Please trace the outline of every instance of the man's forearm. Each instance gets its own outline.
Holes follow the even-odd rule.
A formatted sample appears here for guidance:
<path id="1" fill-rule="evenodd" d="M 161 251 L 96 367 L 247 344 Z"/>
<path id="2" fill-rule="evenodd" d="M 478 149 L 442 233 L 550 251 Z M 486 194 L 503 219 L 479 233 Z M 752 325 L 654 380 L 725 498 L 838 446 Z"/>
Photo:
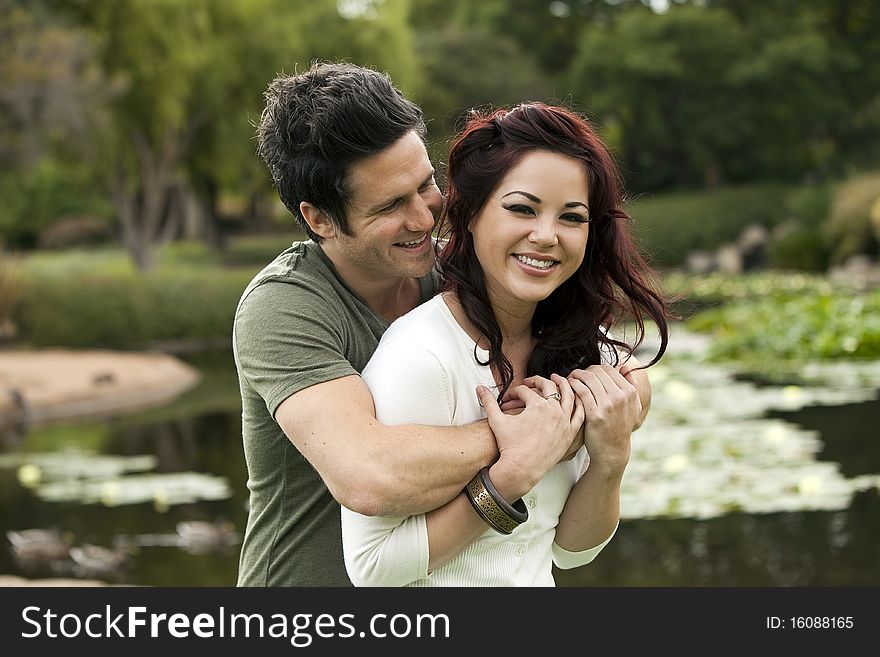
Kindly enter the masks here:
<path id="1" fill-rule="evenodd" d="M 376 447 L 371 456 L 371 464 L 366 464 L 372 473 L 371 498 L 357 511 L 366 515 L 406 516 L 423 513 L 438 508 L 456 497 L 470 480 L 481 468 L 494 462 L 498 455 L 495 440 L 486 420 L 456 427 L 436 427 L 420 425 L 404 425 L 386 426 L 379 424 L 375 427 L 376 437 L 372 442 Z"/>
<path id="2" fill-rule="evenodd" d="M 405 424 L 382 424 L 376 419 L 372 397 L 360 377 L 352 375 L 306 388 L 292 395 L 278 407 L 275 417 L 292 443 L 316 470 L 335 499 L 344 506 L 363 515 L 383 515 L 402 516 L 422 513 L 438 507 L 453 499 L 480 468 L 494 462 L 498 455 L 495 439 L 485 420 L 458 427 Z"/>

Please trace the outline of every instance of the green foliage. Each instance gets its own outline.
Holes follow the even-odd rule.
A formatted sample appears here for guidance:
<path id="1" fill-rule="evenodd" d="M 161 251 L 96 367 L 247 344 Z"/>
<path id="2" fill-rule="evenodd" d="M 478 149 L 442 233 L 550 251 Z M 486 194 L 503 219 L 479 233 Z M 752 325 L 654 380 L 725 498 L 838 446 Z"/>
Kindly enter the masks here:
<path id="1" fill-rule="evenodd" d="M 657 196 L 641 195 L 628 205 L 627 210 L 634 219 L 643 246 L 658 266 L 673 266 L 681 264 L 689 252 L 696 250 L 713 250 L 725 243 L 735 240 L 749 224 L 760 224 L 769 229 L 788 218 L 784 210 L 790 188 L 780 184 L 759 184 L 699 192 L 678 192 Z"/>
<path id="2" fill-rule="evenodd" d="M 160 258 L 160 267 L 178 267 L 187 268 L 219 265 L 221 258 L 220 252 L 204 243 L 195 241 L 178 241 L 169 245 L 163 251 Z"/>
<path id="3" fill-rule="evenodd" d="M 696 304 L 709 307 L 687 321 L 688 329 L 709 334 L 712 338 L 711 357 L 720 360 L 735 360 L 755 364 L 777 361 L 840 358 L 877 358 L 880 354 L 880 289 L 864 294 L 843 284 L 833 283 L 826 277 L 803 273 L 765 272 L 760 274 L 691 276 L 678 273 L 666 276 L 663 283 L 671 293 L 683 296 Z"/>
<path id="4" fill-rule="evenodd" d="M 0 337 L 3 337 L 7 330 L 6 322 L 15 308 L 22 294 L 19 268 L 16 260 L 0 250 Z"/>
<path id="5" fill-rule="evenodd" d="M 188 0 L 38 0 L 11 3 L 0 14 L 0 162 L 7 167 L 0 179 L 0 239 L 21 246 L 33 245 L 39 230 L 66 213 L 112 218 L 108 200 L 113 193 L 118 219 L 127 225 L 130 249 L 144 263 L 152 262 L 150 248 L 163 242 L 172 198 L 201 199 L 210 213 L 212 201 L 231 193 L 257 208 L 259 197 L 274 197 L 266 172 L 254 153 L 253 122 L 259 117 L 265 85 L 278 73 L 304 70 L 314 59 L 343 59 L 387 70 L 398 85 L 425 107 L 437 162 L 445 158 L 447 138 L 458 115 L 472 105 L 514 103 L 527 98 L 560 99 L 595 116 L 619 158 L 630 188 L 636 191 L 708 187 L 760 180 L 827 180 L 877 165 L 880 117 L 880 4 L 873 0 L 756 2 L 751 0 L 679 0 L 660 16 L 649 9 L 647 0 L 567 0 L 563 2 L 520 0 L 310 0 Z M 679 262 L 689 248 L 712 248 L 750 223 L 793 224 L 772 254 L 774 264 L 812 268 L 854 252 L 878 250 L 862 220 L 844 207 L 826 232 L 817 232 L 829 203 L 818 188 L 764 206 L 748 204 L 738 218 L 728 207 L 658 206 L 658 224 L 639 222 L 662 265 Z M 718 217 L 704 236 L 690 217 Z M 668 209 L 684 218 L 683 231 L 662 221 Z"/>
<path id="6" fill-rule="evenodd" d="M 268 194 L 267 177 L 262 164 L 254 155 L 253 126 L 262 109 L 262 96 L 270 80 L 281 72 L 292 73 L 306 69 L 315 59 L 352 61 L 387 71 L 401 89 L 412 91 L 421 85 L 421 76 L 407 20 L 408 0 L 389 0 L 379 3 L 350 3 L 361 9 L 340 17 L 336 0 L 319 0 L 306 3 L 291 3 L 287 0 L 257 0 L 251 3 L 232 0 L 211 0 L 204 9 L 210 17 L 211 41 L 204 67 L 197 73 L 189 102 L 189 113 L 209 113 L 199 132 L 189 160 L 189 168 L 198 180 L 212 180 L 221 184 L 224 189 L 249 193 L 262 188 Z"/>
<path id="7" fill-rule="evenodd" d="M 121 249 L 72 250 L 61 252 L 30 254 L 15 271 L 7 260 L 0 261 L 0 320 L 7 282 L 18 282 L 15 287 L 9 287 L 10 308 L 15 300 L 19 340 L 34 346 L 60 346 L 129 349 L 170 341 L 223 341 L 231 335 L 233 316 L 240 295 L 254 274 L 299 237 L 295 235 L 274 235 L 233 240 L 224 254 L 197 242 L 177 242 L 163 251 L 158 267 L 147 275 L 139 273 Z"/>
<path id="8" fill-rule="evenodd" d="M 79 266 L 28 267 L 18 318 L 20 338 L 33 346 L 61 346 L 115 348 L 141 348 L 160 341 L 223 339 L 230 335 L 234 311 L 241 293 L 253 274 L 253 270 L 222 270 L 211 267 L 166 266 L 146 275 L 139 275 L 128 265 L 128 272 L 110 258 L 90 271 L 80 261 Z M 124 261 L 118 253 L 115 261 Z"/>
<path id="9" fill-rule="evenodd" d="M 754 303 L 745 302 L 728 305 L 702 312 L 688 322 L 688 328 L 712 334 L 713 341 L 710 353 L 714 358 L 756 362 L 774 360 L 852 358 L 880 358 L 880 289 L 864 295 L 820 294 L 770 297 Z"/>
<path id="10" fill-rule="evenodd" d="M 822 225 L 827 219 L 830 208 L 833 184 L 827 183 L 790 188 L 785 195 L 781 208 L 784 214 L 784 220 L 769 246 L 768 263 L 770 268 L 818 272 L 825 271 L 830 263 L 830 249 L 822 233 Z"/>
<path id="11" fill-rule="evenodd" d="M 630 184 L 639 189 L 700 185 L 728 178 L 732 155 L 747 141 L 742 105 L 735 102 L 739 91 L 730 75 L 730 66 L 747 47 L 746 36 L 730 15 L 722 11 L 710 11 L 690 6 L 675 7 L 659 17 L 643 7 L 627 11 L 611 24 L 587 25 L 581 34 L 578 52 L 569 69 L 568 84 L 574 95 L 605 120 L 611 119 L 620 124 L 624 136 L 622 157 Z"/>
<path id="12" fill-rule="evenodd" d="M 476 106 L 499 106 L 515 104 L 527 100 L 547 100 L 551 89 L 530 56 L 522 51 L 512 39 L 502 36 L 494 36 L 483 28 L 474 27 L 464 28 L 449 27 L 444 30 L 426 32 L 419 35 L 418 48 L 427 78 L 431 80 L 414 98 L 423 109 L 432 139 L 443 139 L 453 134 L 466 111 Z M 516 62 L 516 75 L 509 76 L 512 62 Z M 440 156 L 445 161 L 445 150 Z"/>
<path id="13" fill-rule="evenodd" d="M 0 209 L 0 239 L 10 246 L 21 248 L 32 248 L 36 245 L 40 232 L 64 216 L 87 216 L 107 219 L 111 214 L 110 206 L 106 198 L 97 190 L 95 181 L 88 169 L 82 166 L 69 165 L 52 159 L 44 159 L 31 171 L 0 175 L 0 195 L 3 199 Z"/>
<path id="14" fill-rule="evenodd" d="M 774 241 L 769 245 L 768 263 L 772 268 L 817 272 L 826 270 L 829 264 L 830 256 L 824 240 L 820 231 L 814 228 L 808 228 L 797 226 Z"/>
<path id="15" fill-rule="evenodd" d="M 644 3 L 640 0 L 578 0 L 562 2 L 519 0 L 418 0 L 412 3 L 411 23 L 418 32 L 427 33 L 448 28 L 458 29 L 475 28 L 488 31 L 492 38 L 510 39 L 516 44 L 519 55 L 510 61 L 511 70 L 519 70 L 519 56 L 538 64 L 543 73 L 555 80 L 568 66 L 577 48 L 577 36 L 582 27 L 590 23 L 604 23 L 625 10 Z M 475 58 L 471 63 L 479 65 Z"/>
<path id="16" fill-rule="evenodd" d="M 107 126 L 106 103 L 119 91 L 116 82 L 105 77 L 96 60 L 95 35 L 78 25 L 71 24 L 47 6 L 51 0 L 36 0 L 26 3 L 6 0 L 0 4 L 0 165 L 16 171 L 28 172 L 45 157 L 61 157 L 71 162 L 92 161 L 95 155 L 90 136 Z"/>
<path id="17" fill-rule="evenodd" d="M 786 141 L 796 147 L 788 157 L 798 153 L 796 141 L 820 148 L 822 161 L 845 174 L 855 167 L 876 166 L 880 119 L 877 102 L 880 95 L 880 68 L 873 63 L 880 60 L 880 41 L 876 38 L 880 25 L 880 4 L 873 0 L 776 0 L 772 2 L 757 2 L 750 0 L 710 0 L 710 10 L 718 7 L 731 11 L 752 36 L 756 47 L 744 61 L 746 69 L 764 66 L 774 72 L 759 88 L 747 87 L 748 94 L 758 110 L 772 119 L 772 126 L 765 122 L 760 150 L 773 153 Z"/>
<path id="18" fill-rule="evenodd" d="M 223 261 L 228 266 L 255 266 L 261 268 L 273 260 L 280 253 L 291 246 L 294 241 L 306 239 L 305 233 L 300 233 L 263 235 L 243 237 L 232 240 L 224 250 Z"/>
<path id="19" fill-rule="evenodd" d="M 56 252 L 42 251 L 28 254 L 22 263 L 23 273 L 29 277 L 45 277 L 74 278 L 87 274 L 92 274 L 109 277 L 128 276 L 134 273 L 133 265 L 124 252 L 118 248 L 97 248 L 93 249 L 72 249 Z"/>
<path id="20" fill-rule="evenodd" d="M 692 186 L 762 179 L 798 179 L 807 174 L 840 174 L 850 165 L 842 144 L 867 156 L 880 140 L 880 121 L 877 110 L 880 81 L 876 73 L 865 72 L 876 58 L 876 46 L 867 46 L 880 25 L 876 3 L 855 1 L 843 12 L 821 0 L 792 12 L 768 3 L 716 2 L 709 6 L 675 4 L 660 17 L 643 8 L 628 9 L 609 22 L 586 25 L 580 36 L 579 48 L 567 74 L 572 92 L 607 122 L 619 123 L 622 134 L 622 157 L 630 185 L 639 189 Z"/>
<path id="21" fill-rule="evenodd" d="M 790 189 L 786 196 L 784 209 L 787 219 L 796 221 L 801 226 L 808 229 L 818 229 L 826 220 L 829 214 L 833 190 L 833 184 L 817 184 L 800 186 Z"/>
<path id="22" fill-rule="evenodd" d="M 875 231 L 871 223 L 871 215 L 880 200 L 880 172 L 871 172 L 854 177 L 839 184 L 835 190 L 829 218 L 824 228 L 824 232 L 832 251 L 832 261 L 841 262 L 856 254 L 877 254 L 880 249 L 880 232 Z"/>
<path id="23" fill-rule="evenodd" d="M 692 301 L 713 305 L 738 303 L 750 301 L 761 301 L 769 299 L 785 300 L 808 296 L 828 296 L 836 293 L 850 294 L 854 291 L 840 284 L 832 284 L 827 277 L 809 273 L 767 272 L 738 275 L 715 273 L 701 276 L 673 272 L 664 276 L 664 287 L 673 295 L 686 297 Z"/>

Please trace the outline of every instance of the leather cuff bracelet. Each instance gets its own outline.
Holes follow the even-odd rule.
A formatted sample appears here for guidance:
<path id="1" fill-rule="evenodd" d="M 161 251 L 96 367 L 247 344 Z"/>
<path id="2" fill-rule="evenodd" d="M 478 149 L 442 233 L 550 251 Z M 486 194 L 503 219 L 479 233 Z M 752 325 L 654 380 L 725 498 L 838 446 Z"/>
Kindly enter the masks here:
<path id="1" fill-rule="evenodd" d="M 492 483 L 488 473 L 489 467 L 484 467 L 468 484 L 465 488 L 465 492 L 471 504 L 480 517 L 495 530 L 503 534 L 509 534 L 517 527 L 528 519 L 528 511 L 522 499 L 519 499 L 511 505 L 498 492 Z"/>

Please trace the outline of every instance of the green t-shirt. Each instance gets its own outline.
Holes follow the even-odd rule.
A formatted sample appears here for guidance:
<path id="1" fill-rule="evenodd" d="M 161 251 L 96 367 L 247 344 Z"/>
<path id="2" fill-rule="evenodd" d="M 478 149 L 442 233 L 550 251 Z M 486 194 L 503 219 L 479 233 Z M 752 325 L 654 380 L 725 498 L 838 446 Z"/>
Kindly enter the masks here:
<path id="1" fill-rule="evenodd" d="M 389 323 L 377 315 L 341 279 L 319 244 L 310 241 L 294 243 L 254 278 L 243 293 L 236 312 L 233 331 L 233 348 L 242 399 L 242 436 L 248 472 L 249 514 L 240 557 L 238 586 L 351 586 L 343 563 L 339 506 L 316 472 L 285 435 L 273 417 L 279 405 L 289 396 L 309 386 L 362 372 Z M 421 280 L 423 302 L 434 295 L 437 281 L 435 271 Z"/>

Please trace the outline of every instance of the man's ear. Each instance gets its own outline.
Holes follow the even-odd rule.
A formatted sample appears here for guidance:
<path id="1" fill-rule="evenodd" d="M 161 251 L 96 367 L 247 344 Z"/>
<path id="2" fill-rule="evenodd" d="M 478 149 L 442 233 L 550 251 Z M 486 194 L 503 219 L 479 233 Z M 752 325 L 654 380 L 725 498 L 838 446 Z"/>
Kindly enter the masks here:
<path id="1" fill-rule="evenodd" d="M 332 238 L 336 236 L 336 227 L 326 214 L 310 203 L 304 201 L 300 203 L 299 209 L 305 221 L 313 232 L 324 239 Z"/>

